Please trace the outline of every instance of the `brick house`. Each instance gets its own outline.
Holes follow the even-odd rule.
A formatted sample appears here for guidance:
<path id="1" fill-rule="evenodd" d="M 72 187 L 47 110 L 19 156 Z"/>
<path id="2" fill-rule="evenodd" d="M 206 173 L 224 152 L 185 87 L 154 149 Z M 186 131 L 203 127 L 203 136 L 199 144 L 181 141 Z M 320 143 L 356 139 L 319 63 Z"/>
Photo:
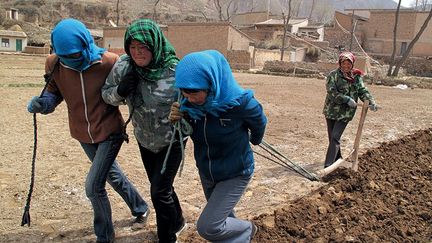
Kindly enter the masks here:
<path id="1" fill-rule="evenodd" d="M 202 23 L 195 22 L 191 23 L 170 23 L 165 26 L 161 26 L 162 31 L 174 47 L 179 58 L 181 58 L 188 53 L 208 49 L 214 49 L 219 51 L 225 55 L 233 68 L 249 69 L 252 62 L 251 59 L 253 51 L 253 40 L 228 22 L 204 22 Z M 108 27 L 103 29 L 104 35 L 103 47 L 111 51 L 119 54 L 124 53 L 123 47 L 124 35 L 126 27 Z"/>
<path id="2" fill-rule="evenodd" d="M 367 24 L 364 29 L 365 37 L 365 50 L 370 54 L 387 56 L 391 55 L 393 48 L 393 30 L 396 10 L 370 10 L 370 16 Z M 429 13 L 424 11 L 406 10 L 401 9 L 399 13 L 398 29 L 396 39 L 397 55 L 402 55 L 406 50 L 409 44 L 421 27 Z M 432 56 L 432 24 L 430 21 L 424 32 L 414 46 L 410 55 L 413 56 Z"/>

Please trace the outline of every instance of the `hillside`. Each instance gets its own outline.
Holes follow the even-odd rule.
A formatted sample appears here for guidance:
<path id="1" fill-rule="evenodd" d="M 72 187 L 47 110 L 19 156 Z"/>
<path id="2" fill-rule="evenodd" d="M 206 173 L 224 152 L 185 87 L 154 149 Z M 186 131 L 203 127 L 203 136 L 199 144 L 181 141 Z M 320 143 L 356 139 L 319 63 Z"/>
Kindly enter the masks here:
<path id="1" fill-rule="evenodd" d="M 196 0 L 184 1 L 180 0 L 160 1 L 156 7 L 154 0 L 120 0 L 117 9 L 117 0 L 79 0 L 75 1 L 69 0 L 31 0 L 27 1 L 17 0 L 3 0 L 0 4 L 0 12 L 4 12 L 6 8 L 15 8 L 19 10 L 20 21 L 5 20 L 5 15 L 0 15 L 0 25 L 4 30 L 18 23 L 28 35 L 30 44 L 42 44 L 49 41 L 49 31 L 59 20 L 70 17 L 80 19 L 91 29 L 100 29 L 106 26 L 110 26 L 109 19 L 120 25 L 126 25 L 136 18 L 143 17 L 155 19 L 160 23 L 175 22 L 190 22 L 213 21 L 229 21 L 229 18 L 236 14 L 254 11 L 265 11 L 269 10 L 274 14 L 279 15 L 288 8 L 287 1 L 275 1 L 239 0 L 235 1 L 221 0 L 221 10 L 219 15 L 213 1 L 207 0 Z M 294 17 L 306 17 L 311 16 L 312 21 L 323 23 L 327 23 L 332 21 L 334 10 L 342 10 L 346 8 L 396 8 L 396 3 L 391 0 L 324 0 L 316 1 L 312 10 L 312 0 L 292 0 L 292 12 Z"/>

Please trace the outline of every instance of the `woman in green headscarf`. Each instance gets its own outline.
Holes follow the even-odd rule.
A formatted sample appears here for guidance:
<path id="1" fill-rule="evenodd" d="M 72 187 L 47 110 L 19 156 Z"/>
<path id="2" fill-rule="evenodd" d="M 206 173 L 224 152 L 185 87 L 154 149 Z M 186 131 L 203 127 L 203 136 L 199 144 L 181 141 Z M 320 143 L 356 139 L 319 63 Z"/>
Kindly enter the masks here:
<path id="1" fill-rule="evenodd" d="M 147 19 L 140 19 L 133 22 L 126 31 L 124 41 L 124 48 L 127 54 L 123 55 L 115 65 L 110 73 L 102 90 L 102 95 L 105 101 L 109 104 L 117 106 L 126 101 L 129 108 L 129 112 L 134 129 L 134 134 L 138 142 L 140 152 L 151 186 L 151 196 L 156 215 L 159 242 L 175 242 L 177 233 L 185 227 L 185 223 L 179 201 L 173 187 L 174 178 L 179 168 L 182 156 L 180 141 L 176 140 L 171 148 L 164 172 L 161 172 L 172 134 L 172 126 L 168 118 L 171 105 L 177 98 L 177 93 L 174 87 L 175 75 L 175 68 L 178 61 L 174 49 L 155 22 Z"/>

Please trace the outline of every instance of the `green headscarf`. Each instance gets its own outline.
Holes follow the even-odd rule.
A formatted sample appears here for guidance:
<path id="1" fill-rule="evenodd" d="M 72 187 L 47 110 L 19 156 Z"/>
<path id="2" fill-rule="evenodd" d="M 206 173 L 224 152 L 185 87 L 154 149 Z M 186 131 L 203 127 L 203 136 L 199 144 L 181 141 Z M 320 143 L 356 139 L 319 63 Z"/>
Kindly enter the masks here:
<path id="1" fill-rule="evenodd" d="M 131 24 L 126 31 L 125 35 L 124 48 L 127 54 L 130 56 L 129 47 L 132 40 L 136 40 L 148 46 L 152 53 L 153 57 L 150 63 L 145 67 L 140 67 L 135 64 L 131 57 L 131 60 L 137 71 L 143 78 L 150 80 L 159 80 L 163 71 L 167 68 L 178 62 L 179 60 L 176 56 L 174 48 L 168 40 L 163 34 L 158 25 L 150 19 L 138 19 Z"/>

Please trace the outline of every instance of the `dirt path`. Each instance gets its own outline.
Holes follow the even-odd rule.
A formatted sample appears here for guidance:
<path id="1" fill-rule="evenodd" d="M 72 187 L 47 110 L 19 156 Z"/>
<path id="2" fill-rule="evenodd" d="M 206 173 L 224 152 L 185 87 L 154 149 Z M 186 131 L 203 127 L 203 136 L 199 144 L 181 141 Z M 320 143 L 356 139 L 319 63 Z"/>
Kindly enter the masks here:
<path id="1" fill-rule="evenodd" d="M 38 116 L 38 126 L 39 138 L 35 189 L 31 206 L 32 227 L 19 227 L 29 185 L 33 138 L 32 115 L 26 111 L 26 103 L 32 96 L 40 94 L 42 80 L 44 57 L 5 55 L 0 55 L 0 96 L 2 100 L 0 115 L 2 122 L 0 130 L 1 151 L 0 166 L 0 207 L 2 211 L 0 218 L 0 242 L 35 242 L 48 241 L 83 242 L 95 240 L 92 230 L 92 211 L 84 191 L 84 182 L 89 164 L 78 142 L 70 138 L 67 122 L 67 110 L 65 104 L 61 104 L 54 113 L 47 116 Z M 321 168 L 327 145 L 326 126 L 321 112 L 325 94 L 324 87 L 324 80 L 245 74 L 237 73 L 236 78 L 245 87 L 254 89 L 257 97 L 262 103 L 269 120 L 265 140 L 274 146 L 284 154 L 312 172 Z M 418 130 L 432 127 L 432 90 L 420 89 L 411 89 L 403 90 L 391 87 L 377 86 L 369 87 L 382 109 L 375 113 L 369 112 L 366 121 L 360 150 L 362 154 L 368 149 L 377 147 L 383 142 L 388 142 L 412 133 Z M 326 185 L 327 183 L 311 182 L 263 158 L 256 157 L 256 173 L 245 195 L 236 209 L 239 217 L 252 219 L 262 214 L 272 214 L 276 209 L 285 207 L 293 200 L 306 195 Z M 195 233 L 194 224 L 204 204 L 203 196 L 192 155 L 191 143 L 188 143 L 186 163 L 182 176 L 177 178 L 175 184 L 186 217 L 190 226 L 180 239 L 184 241 L 200 242 Z M 127 207 L 118 195 L 109 189 L 116 229 L 117 242 L 152 242 L 155 238 L 155 214 L 151 215 L 148 228 L 140 231 L 131 231 L 130 224 L 132 219 Z M 118 158 L 123 169 L 149 203 L 149 188 L 144 170 L 135 141 L 132 139 L 130 144 L 124 144 Z M 348 125 L 342 140 L 344 154 L 348 153 L 353 145 L 359 113 L 355 120 Z M 412 170 L 413 176 L 419 176 L 417 170 Z M 122 107 L 125 117 L 128 111 Z M 258 239 L 265 239 L 264 234 Z"/>

